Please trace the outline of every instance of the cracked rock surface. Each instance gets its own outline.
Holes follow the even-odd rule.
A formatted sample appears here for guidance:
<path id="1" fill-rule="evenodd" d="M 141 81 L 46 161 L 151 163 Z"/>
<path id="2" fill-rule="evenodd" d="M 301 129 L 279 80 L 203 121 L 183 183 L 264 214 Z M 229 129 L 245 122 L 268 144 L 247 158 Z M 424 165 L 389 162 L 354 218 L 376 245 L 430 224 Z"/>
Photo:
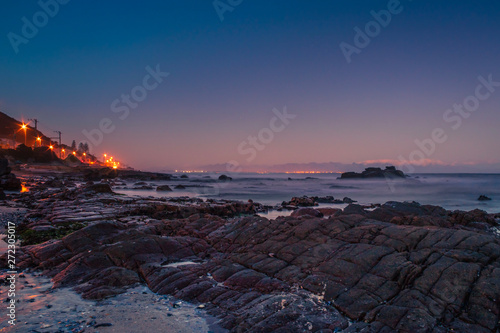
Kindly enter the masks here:
<path id="1" fill-rule="evenodd" d="M 370 212 L 354 205 L 327 218 L 307 215 L 270 220 L 256 216 L 230 217 L 247 209 L 243 203 L 223 208 L 198 202 L 169 203 L 151 199 L 132 199 L 108 193 L 95 193 L 86 197 L 83 189 L 62 191 L 37 199 L 24 222 L 28 228 L 55 228 L 64 223 L 81 223 L 82 227 L 61 238 L 21 247 L 18 257 L 21 268 L 37 268 L 53 279 L 56 287 L 73 287 L 86 299 L 100 299 L 125 292 L 127 288 L 142 283 L 158 294 L 170 295 L 197 304 L 203 304 L 209 313 L 220 319 L 220 325 L 234 332 L 450 332 L 497 332 L 500 311 L 500 240 L 495 233 L 498 217 L 481 211 L 451 212 L 435 206 L 422 206 L 416 203 L 387 203 Z"/>

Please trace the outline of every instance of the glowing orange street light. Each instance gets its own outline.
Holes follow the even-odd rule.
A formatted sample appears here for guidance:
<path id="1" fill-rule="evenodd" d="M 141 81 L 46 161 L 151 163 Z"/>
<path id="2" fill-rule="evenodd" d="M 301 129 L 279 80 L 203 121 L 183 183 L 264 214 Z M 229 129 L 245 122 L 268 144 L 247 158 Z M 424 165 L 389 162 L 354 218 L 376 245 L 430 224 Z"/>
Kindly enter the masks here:
<path id="1" fill-rule="evenodd" d="M 23 129 L 25 133 L 25 145 L 27 145 L 27 125 L 23 122 L 21 126 L 21 129 Z"/>
<path id="2" fill-rule="evenodd" d="M 77 152 L 73 151 L 73 155 L 76 155 L 76 153 Z"/>
<path id="3" fill-rule="evenodd" d="M 51 146 L 49 147 L 52 151 L 53 147 L 54 149 L 53 145 L 49 145 Z"/>

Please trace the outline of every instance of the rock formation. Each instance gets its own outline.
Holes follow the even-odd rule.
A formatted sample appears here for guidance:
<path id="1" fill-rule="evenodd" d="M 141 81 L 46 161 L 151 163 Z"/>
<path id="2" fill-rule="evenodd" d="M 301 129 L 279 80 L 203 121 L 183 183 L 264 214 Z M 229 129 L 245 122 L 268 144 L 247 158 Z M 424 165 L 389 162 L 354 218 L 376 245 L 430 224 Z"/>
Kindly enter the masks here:
<path id="1" fill-rule="evenodd" d="M 86 298 L 99 299 L 120 293 L 130 286 L 145 282 L 151 290 L 195 303 L 203 303 L 208 312 L 220 318 L 222 326 L 234 332 L 421 332 L 497 332 L 500 314 L 500 240 L 495 233 L 500 215 L 488 214 L 480 210 L 451 212 L 440 207 L 411 203 L 389 202 L 369 212 L 355 203 L 325 219 L 313 208 L 298 209 L 296 216 L 270 220 L 255 216 L 226 219 L 232 209 L 242 212 L 255 206 L 254 202 L 244 203 L 205 201 L 186 199 L 180 204 L 154 199 L 133 199 L 108 193 L 88 193 L 83 188 L 55 192 L 30 193 L 26 200 L 34 203 L 24 225 L 19 226 L 21 238 L 38 227 L 59 229 L 74 224 L 79 225 L 61 238 L 21 247 L 17 254 L 20 268 L 38 268 L 53 279 L 55 287 L 72 286 Z"/>
<path id="2" fill-rule="evenodd" d="M 347 179 L 370 178 L 405 178 L 406 176 L 402 171 L 398 170 L 393 166 L 387 166 L 383 169 L 377 167 L 373 167 L 367 168 L 363 172 L 359 173 L 353 172 L 348 172 L 342 173 L 340 179 Z"/>

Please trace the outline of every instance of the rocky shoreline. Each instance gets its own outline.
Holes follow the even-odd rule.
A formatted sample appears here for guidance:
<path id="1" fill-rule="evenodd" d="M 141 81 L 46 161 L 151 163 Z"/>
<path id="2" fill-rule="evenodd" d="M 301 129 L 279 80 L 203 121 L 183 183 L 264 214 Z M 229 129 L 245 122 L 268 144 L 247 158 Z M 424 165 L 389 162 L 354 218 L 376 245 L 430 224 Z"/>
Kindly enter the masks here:
<path id="1" fill-rule="evenodd" d="M 343 209 L 315 209 L 313 205 L 295 210 L 293 216 L 270 220 L 254 215 L 263 207 L 257 203 L 191 198 L 138 198 L 115 194 L 112 190 L 113 181 L 92 183 L 76 175 L 60 175 L 57 182 L 47 176 L 19 176 L 30 188 L 29 192 L 9 195 L 4 204 L 22 206 L 28 211 L 17 219 L 17 231 L 23 245 L 17 252 L 18 267 L 23 270 L 36 271 L 52 279 L 55 289 L 71 287 L 85 299 L 98 300 L 125 294 L 130 287 L 145 286 L 158 295 L 164 295 L 192 303 L 218 319 L 218 325 L 232 332 L 449 332 L 497 332 L 500 312 L 500 241 L 498 230 L 500 214 L 488 214 L 482 211 L 449 211 L 437 206 L 392 202 L 369 208 L 352 203 Z M 95 182 L 101 176 L 94 173 L 91 177 Z M 4 268 L 6 263 L 4 255 L 0 260 Z"/>

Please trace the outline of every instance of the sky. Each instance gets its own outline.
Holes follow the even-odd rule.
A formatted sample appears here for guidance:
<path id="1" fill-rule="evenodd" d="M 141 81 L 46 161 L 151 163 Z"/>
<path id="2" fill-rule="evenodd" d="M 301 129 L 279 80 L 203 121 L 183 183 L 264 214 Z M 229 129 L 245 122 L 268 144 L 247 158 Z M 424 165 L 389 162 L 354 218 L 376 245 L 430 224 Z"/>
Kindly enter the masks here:
<path id="1" fill-rule="evenodd" d="M 496 1 L 465 1 L 407 0 L 373 1 L 280 0 L 95 1 L 60 0 L 22 1 L 4 1 L 0 17 L 0 110 L 18 119 L 38 118 L 41 131 L 61 130 L 64 143 L 87 141 L 95 155 L 110 154 L 132 167 L 144 170 L 205 169 L 232 164 L 245 170 L 283 165 L 333 162 L 335 166 L 396 164 L 428 171 L 463 171 L 500 172 L 500 65 L 500 3 Z"/>

